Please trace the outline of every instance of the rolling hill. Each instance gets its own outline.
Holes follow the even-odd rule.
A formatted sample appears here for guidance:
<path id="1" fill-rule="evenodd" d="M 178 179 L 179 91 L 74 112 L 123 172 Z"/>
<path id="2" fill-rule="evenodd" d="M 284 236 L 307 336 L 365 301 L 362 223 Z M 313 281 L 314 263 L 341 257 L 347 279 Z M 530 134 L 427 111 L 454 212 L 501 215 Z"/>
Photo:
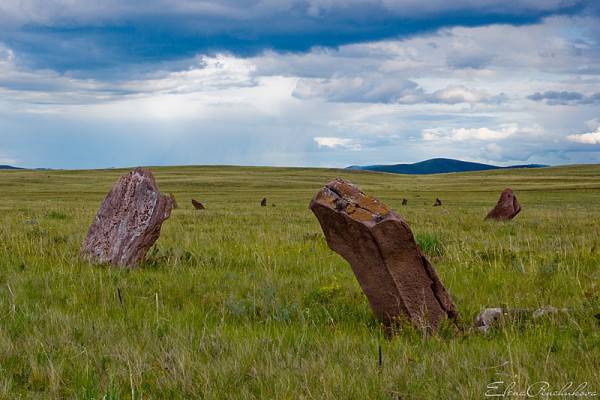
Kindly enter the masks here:
<path id="1" fill-rule="evenodd" d="M 380 165 L 358 166 L 353 166 L 347 167 L 347 169 L 404 174 L 434 174 L 443 173 L 466 172 L 491 170 L 500 169 L 529 168 L 537 168 L 548 167 L 544 165 L 537 164 L 517 165 L 502 167 L 493 165 L 443 158 L 435 158 L 428 160 L 411 164 Z"/>

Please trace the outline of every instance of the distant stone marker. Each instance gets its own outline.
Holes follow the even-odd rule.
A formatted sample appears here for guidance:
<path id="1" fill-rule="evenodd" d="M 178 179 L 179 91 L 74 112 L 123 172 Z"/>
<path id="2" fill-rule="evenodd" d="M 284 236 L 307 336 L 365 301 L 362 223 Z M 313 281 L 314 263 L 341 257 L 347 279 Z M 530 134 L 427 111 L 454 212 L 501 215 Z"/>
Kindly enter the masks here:
<path id="1" fill-rule="evenodd" d="M 105 198 L 89 230 L 81 251 L 82 255 L 91 262 L 101 264 L 109 263 L 117 266 L 134 267 L 144 258 L 147 252 L 159 237 L 162 224 L 170 215 L 173 204 L 170 196 L 161 194 L 150 171 L 142 168 L 137 168 L 119 179 Z"/>
<path id="2" fill-rule="evenodd" d="M 263 198 L 261 201 L 260 205 L 263 207 L 266 207 L 267 205 L 267 198 Z"/>
<path id="3" fill-rule="evenodd" d="M 405 198 L 403 198 L 402 203 L 403 206 L 406 206 L 408 204 L 408 200 Z"/>
<path id="4" fill-rule="evenodd" d="M 504 220 L 509 220 L 515 217 L 521 210 L 521 206 L 513 192 L 511 188 L 506 188 L 502 193 L 496 205 L 487 215 L 485 219 Z"/>
<path id="5" fill-rule="evenodd" d="M 194 199 L 192 199 L 191 202 L 193 206 L 196 210 L 204 210 L 205 208 L 205 207 L 201 202 L 197 201 Z"/>
<path id="6" fill-rule="evenodd" d="M 456 308 L 434 269 L 420 250 L 408 225 L 401 216 L 376 199 L 365 194 L 356 186 L 345 180 L 337 179 L 329 183 L 315 195 L 310 204 L 310 208 L 316 216 L 323 230 L 329 247 L 347 260 L 367 297 L 375 315 L 386 327 L 390 327 L 396 322 L 407 319 L 417 326 L 435 330 L 444 319 L 456 317 Z"/>
<path id="7" fill-rule="evenodd" d="M 172 207 L 173 209 L 177 209 L 178 207 L 178 203 L 177 203 L 175 195 L 173 193 L 169 193 L 169 198 L 170 196 L 173 205 Z"/>
<path id="8" fill-rule="evenodd" d="M 440 206 L 442 206 L 442 201 L 438 198 L 436 198 L 436 199 L 433 206 L 435 207 Z"/>

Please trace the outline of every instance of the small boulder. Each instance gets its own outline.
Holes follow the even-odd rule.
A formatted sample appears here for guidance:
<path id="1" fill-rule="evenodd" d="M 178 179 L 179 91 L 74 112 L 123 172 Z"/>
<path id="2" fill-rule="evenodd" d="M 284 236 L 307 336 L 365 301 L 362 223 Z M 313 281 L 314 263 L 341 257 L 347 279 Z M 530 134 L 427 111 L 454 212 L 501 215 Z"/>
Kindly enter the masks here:
<path id="1" fill-rule="evenodd" d="M 521 210 L 521 206 L 513 192 L 510 188 L 506 188 L 501 194 L 500 198 L 497 203 L 495 207 L 487 214 L 486 219 L 503 220 L 509 220 L 514 218 Z"/>
<path id="2" fill-rule="evenodd" d="M 543 317 L 545 317 L 549 315 L 555 315 L 561 313 L 567 313 L 569 310 L 565 308 L 558 308 L 551 306 L 542 306 L 533 312 L 532 316 L 533 320 L 537 320 Z"/>
<path id="3" fill-rule="evenodd" d="M 442 206 L 442 201 L 438 198 L 437 197 L 433 205 L 434 207 L 441 206 Z"/>
<path id="4" fill-rule="evenodd" d="M 408 200 L 405 198 L 403 198 L 402 201 L 402 205 L 405 206 L 408 204 Z"/>
<path id="5" fill-rule="evenodd" d="M 91 262 L 101 264 L 109 263 L 113 265 L 127 267 L 134 267 L 144 258 L 147 252 L 159 237 L 162 224 L 170 215 L 173 204 L 169 196 L 160 193 L 153 176 L 149 170 L 137 168 L 117 181 L 103 202 L 88 232 L 81 251 L 83 257 Z"/>
<path id="6" fill-rule="evenodd" d="M 475 319 L 475 327 L 484 334 L 487 334 L 491 328 L 498 325 L 507 318 L 515 320 L 519 319 L 526 320 L 530 319 L 534 321 L 547 316 L 562 313 L 567 313 L 570 311 L 565 308 L 558 308 L 551 306 L 543 306 L 537 309 L 523 308 L 487 308 L 482 310 Z"/>
<path id="7" fill-rule="evenodd" d="M 375 316 L 388 328 L 404 319 L 408 320 L 418 327 L 435 330 L 443 320 L 455 317 L 457 313 L 454 304 L 433 267 L 420 250 L 408 225 L 401 216 L 373 197 L 367 195 L 354 185 L 342 179 L 337 179 L 329 183 L 315 195 L 310 204 L 310 208 L 318 219 L 329 247 L 347 260 L 367 297 Z"/>
<path id="8" fill-rule="evenodd" d="M 263 207 L 266 207 L 267 205 L 267 198 L 263 198 L 261 201 L 260 205 Z"/>
<path id="9" fill-rule="evenodd" d="M 475 320 L 475 327 L 479 330 L 484 333 L 488 333 L 489 329 L 499 320 L 503 317 L 503 308 L 486 308 L 479 313 Z"/>
<path id="10" fill-rule="evenodd" d="M 205 207 L 202 202 L 197 201 L 194 199 L 192 199 L 191 202 L 193 206 L 196 210 L 204 210 L 205 208 Z"/>

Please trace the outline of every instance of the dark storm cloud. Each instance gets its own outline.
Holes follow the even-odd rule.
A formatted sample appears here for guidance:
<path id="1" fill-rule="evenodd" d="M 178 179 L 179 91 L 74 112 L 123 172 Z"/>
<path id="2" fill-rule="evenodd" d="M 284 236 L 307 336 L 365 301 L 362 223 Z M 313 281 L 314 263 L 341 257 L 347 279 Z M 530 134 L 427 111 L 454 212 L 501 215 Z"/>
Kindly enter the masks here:
<path id="1" fill-rule="evenodd" d="M 568 91 L 547 91 L 542 93 L 538 92 L 528 96 L 527 98 L 534 101 L 543 102 L 550 105 L 575 105 L 596 104 L 600 104 L 600 93 L 596 93 L 592 95 L 588 96 L 578 92 Z"/>
<path id="2" fill-rule="evenodd" d="M 410 36 L 444 27 L 461 26 L 479 26 L 497 23 L 520 25 L 534 23 L 549 15 L 580 13 L 588 8 L 588 1 L 579 0 L 565 1 L 524 0 L 509 4 L 503 1 L 474 2 L 470 1 L 444 1 L 418 2 L 411 0 L 294 0 L 285 2 L 269 0 L 256 1 L 248 0 L 210 1 L 179 0 L 175 1 L 151 0 L 145 2 L 108 0 L 94 5 L 84 1 L 42 0 L 5 0 L 0 6 L 0 41 L 15 51 L 22 63 L 33 68 L 47 68 L 61 72 L 74 71 L 83 74 L 109 69 L 118 70 L 127 65 L 155 64 L 188 58 L 200 53 L 227 52 L 244 56 L 257 54 L 266 49 L 284 52 L 304 52 L 315 46 L 332 47 L 352 43 Z M 490 60 L 477 55 L 463 54 L 448 61 L 453 66 L 480 68 Z"/>

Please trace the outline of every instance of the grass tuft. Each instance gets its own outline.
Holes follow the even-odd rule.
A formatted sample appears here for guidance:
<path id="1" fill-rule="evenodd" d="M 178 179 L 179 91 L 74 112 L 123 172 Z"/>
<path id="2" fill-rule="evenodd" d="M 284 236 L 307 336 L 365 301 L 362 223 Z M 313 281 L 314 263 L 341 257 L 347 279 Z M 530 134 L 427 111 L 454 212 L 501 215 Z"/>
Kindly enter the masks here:
<path id="1" fill-rule="evenodd" d="M 431 257 L 441 257 L 444 252 L 444 248 L 441 241 L 437 235 L 428 233 L 419 233 L 414 237 L 417 243 L 423 252 L 427 255 Z"/>
<path id="2" fill-rule="evenodd" d="M 46 214 L 46 216 L 47 218 L 53 220 L 67 220 L 68 218 L 67 214 L 61 212 L 55 211 L 51 211 Z"/>

